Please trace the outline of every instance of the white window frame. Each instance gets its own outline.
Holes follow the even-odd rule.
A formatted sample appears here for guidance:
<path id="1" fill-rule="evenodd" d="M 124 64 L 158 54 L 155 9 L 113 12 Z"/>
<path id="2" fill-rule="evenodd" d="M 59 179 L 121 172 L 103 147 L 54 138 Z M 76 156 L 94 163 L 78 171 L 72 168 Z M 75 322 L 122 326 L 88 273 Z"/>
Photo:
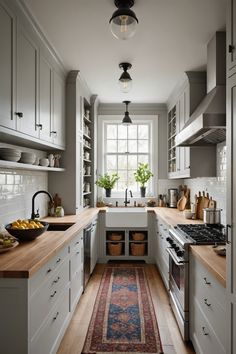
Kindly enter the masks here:
<path id="1" fill-rule="evenodd" d="M 154 198 L 157 194 L 157 187 L 158 173 L 157 169 L 158 161 L 157 162 L 158 154 L 158 115 L 132 115 L 132 120 L 134 124 L 143 124 L 141 123 L 149 124 L 150 128 L 149 132 L 150 136 L 149 144 L 150 168 L 154 175 L 150 181 L 150 190 L 146 197 L 154 196 Z M 97 176 L 102 175 L 106 172 L 105 159 L 106 148 L 105 129 L 105 125 L 110 124 L 119 123 L 123 120 L 123 115 L 99 115 L 98 118 L 98 129 L 97 152 Z M 125 191 L 119 192 L 112 190 L 112 198 L 119 199 L 119 198 L 123 199 Z M 105 197 L 105 190 L 101 188 L 98 188 L 98 197 Z M 134 193 L 134 197 L 138 198 L 140 197 L 140 193 Z"/>

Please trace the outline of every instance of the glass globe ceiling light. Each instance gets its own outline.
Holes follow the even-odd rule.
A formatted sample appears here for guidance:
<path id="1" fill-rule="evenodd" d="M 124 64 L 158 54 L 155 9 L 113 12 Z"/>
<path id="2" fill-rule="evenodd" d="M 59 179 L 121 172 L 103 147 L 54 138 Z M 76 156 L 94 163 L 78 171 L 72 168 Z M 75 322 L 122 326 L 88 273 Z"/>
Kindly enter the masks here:
<path id="1" fill-rule="evenodd" d="M 123 71 L 119 79 L 120 88 L 123 93 L 127 93 L 131 90 L 132 86 L 132 79 L 127 70 L 131 68 L 133 66 L 129 63 L 120 63 L 119 66 Z"/>
<path id="2" fill-rule="evenodd" d="M 137 25 L 138 24 L 138 20 L 134 12 L 130 9 L 134 4 L 135 0 L 114 0 L 114 4 L 118 9 L 113 14 L 109 22 L 111 31 L 115 38 L 125 40 L 130 38 L 135 34 Z"/>
<path id="3" fill-rule="evenodd" d="M 125 102 L 126 108 L 125 115 L 122 121 L 122 124 L 127 125 L 133 124 L 132 123 L 132 121 L 129 115 L 128 109 L 128 105 L 132 102 L 128 101 L 123 101 L 124 104 Z"/>

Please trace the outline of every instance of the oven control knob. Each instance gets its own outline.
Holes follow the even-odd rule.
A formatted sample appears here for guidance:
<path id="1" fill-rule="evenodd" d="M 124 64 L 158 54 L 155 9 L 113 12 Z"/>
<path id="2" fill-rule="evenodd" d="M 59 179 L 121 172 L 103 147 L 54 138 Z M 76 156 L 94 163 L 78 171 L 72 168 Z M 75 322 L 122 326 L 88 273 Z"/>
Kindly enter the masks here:
<path id="1" fill-rule="evenodd" d="M 179 250 L 179 251 L 176 252 L 178 257 L 182 257 L 184 254 L 184 252 Z"/>
<path id="2" fill-rule="evenodd" d="M 168 242 L 171 244 L 173 244 L 173 240 L 169 237 L 167 237 L 166 240 Z"/>

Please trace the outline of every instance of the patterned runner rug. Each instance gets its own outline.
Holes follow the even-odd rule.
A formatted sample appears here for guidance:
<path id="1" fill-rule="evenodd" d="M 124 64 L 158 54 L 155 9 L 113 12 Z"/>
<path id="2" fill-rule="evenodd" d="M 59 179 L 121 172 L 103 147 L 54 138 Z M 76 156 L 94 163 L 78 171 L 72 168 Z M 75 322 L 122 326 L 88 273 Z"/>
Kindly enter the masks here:
<path id="1" fill-rule="evenodd" d="M 144 267 L 142 266 L 116 265 L 118 266 L 108 265 L 105 269 L 101 282 L 94 308 L 82 354 L 110 354 L 108 353 L 127 354 L 131 353 L 142 354 L 146 353 L 153 354 L 159 354 L 163 353 L 156 318 Z"/>

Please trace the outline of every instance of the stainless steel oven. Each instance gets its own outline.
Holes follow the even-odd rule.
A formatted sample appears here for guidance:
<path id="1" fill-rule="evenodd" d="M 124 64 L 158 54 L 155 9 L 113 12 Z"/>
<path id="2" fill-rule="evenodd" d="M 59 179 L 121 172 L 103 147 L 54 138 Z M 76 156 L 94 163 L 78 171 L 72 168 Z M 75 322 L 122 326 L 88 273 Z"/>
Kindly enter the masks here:
<path id="1" fill-rule="evenodd" d="M 189 322 L 189 314 L 188 291 L 188 279 L 189 265 L 188 261 L 185 261 L 182 257 L 178 257 L 174 249 L 168 248 L 167 250 L 169 254 L 169 284 L 170 302 L 172 309 L 174 313 L 184 340 L 188 340 L 189 338 L 188 330 Z"/>

